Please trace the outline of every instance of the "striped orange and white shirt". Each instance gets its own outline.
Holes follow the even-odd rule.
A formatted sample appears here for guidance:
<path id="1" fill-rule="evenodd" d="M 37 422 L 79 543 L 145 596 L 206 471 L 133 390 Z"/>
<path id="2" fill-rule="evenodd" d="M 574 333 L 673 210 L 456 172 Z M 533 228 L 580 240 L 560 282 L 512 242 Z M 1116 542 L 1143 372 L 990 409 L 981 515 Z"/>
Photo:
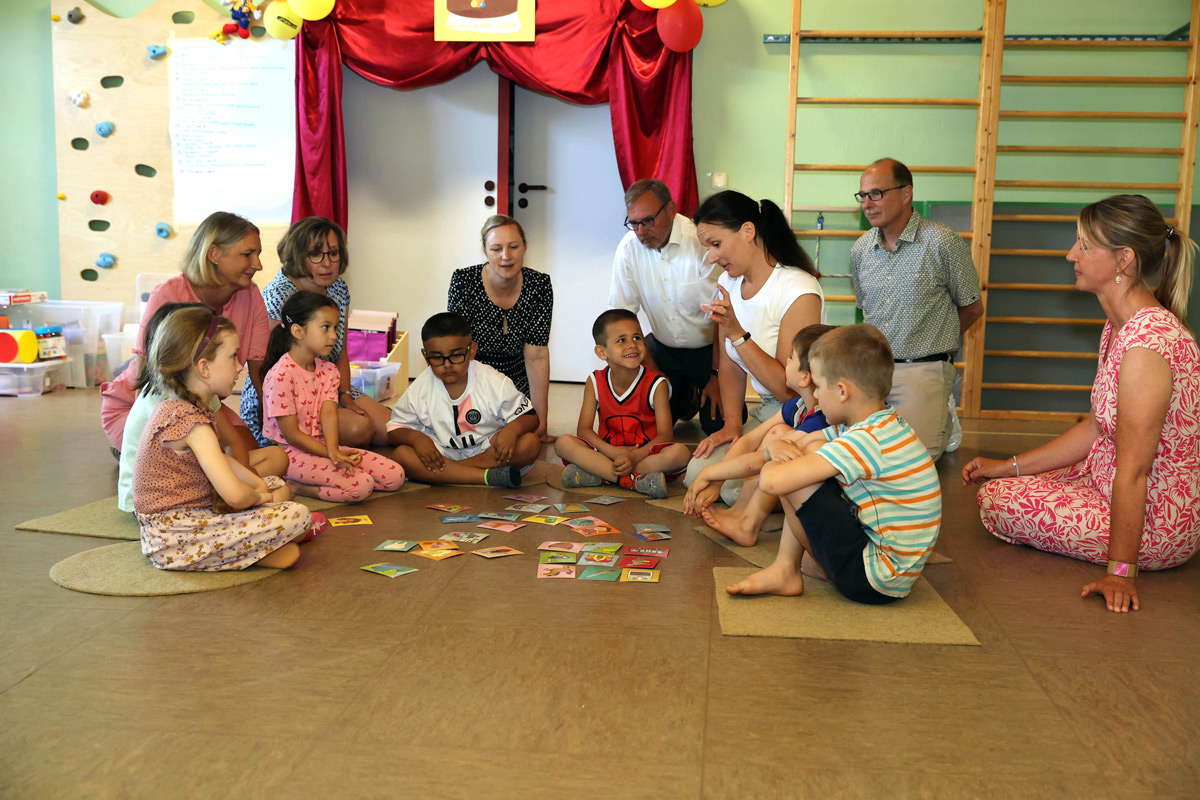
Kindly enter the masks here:
<path id="1" fill-rule="evenodd" d="M 871 585 L 882 594 L 897 597 L 907 597 L 935 545 L 941 522 L 941 494 L 938 475 L 926 449 L 907 422 L 900 418 L 893 407 L 886 407 L 854 425 L 830 427 L 820 431 L 829 441 L 817 452 L 839 471 L 838 479 L 847 497 L 857 506 L 859 519 L 868 534 L 869 542 L 863 553 L 866 575 Z"/>

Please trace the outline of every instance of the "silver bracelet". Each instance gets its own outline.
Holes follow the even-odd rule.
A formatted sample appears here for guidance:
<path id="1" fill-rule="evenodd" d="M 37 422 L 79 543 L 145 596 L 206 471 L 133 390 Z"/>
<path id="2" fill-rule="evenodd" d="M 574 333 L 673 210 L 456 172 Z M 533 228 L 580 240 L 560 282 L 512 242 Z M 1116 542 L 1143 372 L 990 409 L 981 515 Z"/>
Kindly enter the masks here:
<path id="1" fill-rule="evenodd" d="M 1016 477 L 1021 477 L 1019 467 L 1017 460 L 1017 455 L 1014 454 L 1012 457 L 1012 463 L 1016 472 Z"/>

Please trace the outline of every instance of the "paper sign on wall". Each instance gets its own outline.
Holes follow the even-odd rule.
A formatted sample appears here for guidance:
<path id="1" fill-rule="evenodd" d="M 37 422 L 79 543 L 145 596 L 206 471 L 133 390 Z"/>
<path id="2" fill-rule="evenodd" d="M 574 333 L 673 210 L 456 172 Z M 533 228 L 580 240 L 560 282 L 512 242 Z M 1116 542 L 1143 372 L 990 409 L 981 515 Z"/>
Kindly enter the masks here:
<path id="1" fill-rule="evenodd" d="M 535 26 L 535 0 L 434 0 L 435 16 L 435 41 L 507 41 L 534 42 Z"/>

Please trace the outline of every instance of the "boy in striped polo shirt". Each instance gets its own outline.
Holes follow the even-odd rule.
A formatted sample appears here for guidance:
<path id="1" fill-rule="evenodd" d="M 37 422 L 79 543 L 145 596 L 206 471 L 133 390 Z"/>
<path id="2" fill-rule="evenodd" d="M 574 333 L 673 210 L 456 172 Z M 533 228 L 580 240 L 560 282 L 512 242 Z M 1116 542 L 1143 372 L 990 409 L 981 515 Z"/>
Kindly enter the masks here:
<path id="1" fill-rule="evenodd" d="M 798 438 L 787 437 L 768 445 L 759 485 L 762 491 L 780 496 L 788 513 L 778 555 L 772 565 L 727 588 L 730 594 L 776 594 L 794 596 L 803 593 L 802 561 L 806 554 L 845 597 L 864 604 L 885 604 L 908 596 L 936 542 L 941 520 L 941 495 L 938 475 L 926 449 L 911 428 L 885 401 L 891 387 L 894 360 L 886 338 L 872 325 L 842 326 L 820 337 L 810 351 L 814 393 L 831 427 Z"/>

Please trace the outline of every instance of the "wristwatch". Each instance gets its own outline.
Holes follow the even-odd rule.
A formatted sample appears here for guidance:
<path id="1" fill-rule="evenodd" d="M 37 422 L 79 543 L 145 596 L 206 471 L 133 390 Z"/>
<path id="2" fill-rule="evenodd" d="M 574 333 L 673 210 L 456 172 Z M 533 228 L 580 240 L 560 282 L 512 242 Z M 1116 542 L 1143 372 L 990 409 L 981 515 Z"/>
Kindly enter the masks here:
<path id="1" fill-rule="evenodd" d="M 730 343 L 731 343 L 733 347 L 737 348 L 741 346 L 751 339 L 751 333 L 748 331 L 746 331 L 743 336 L 736 339 L 730 339 Z"/>

